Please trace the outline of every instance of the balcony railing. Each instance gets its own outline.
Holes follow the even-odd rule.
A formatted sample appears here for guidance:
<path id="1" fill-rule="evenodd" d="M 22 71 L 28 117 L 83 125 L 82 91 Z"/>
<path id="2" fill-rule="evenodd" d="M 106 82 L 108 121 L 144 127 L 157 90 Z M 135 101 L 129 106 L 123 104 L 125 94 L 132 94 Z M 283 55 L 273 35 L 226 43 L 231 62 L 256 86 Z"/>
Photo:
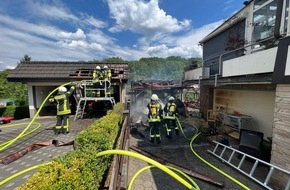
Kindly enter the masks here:
<path id="1" fill-rule="evenodd" d="M 222 76 L 223 74 L 223 62 L 226 61 L 243 56 L 249 55 L 255 52 L 264 50 L 268 47 L 263 47 L 260 45 L 265 44 L 268 42 L 274 42 L 272 41 L 276 39 L 273 37 L 272 37 L 248 45 L 241 47 L 231 51 L 229 51 L 219 55 L 216 55 L 210 58 L 203 61 L 203 66 L 202 77 L 214 77 L 217 75 Z M 245 50 L 246 52 L 248 48 L 249 51 L 250 49 L 250 53 L 248 54 L 244 54 Z M 251 48 L 257 45 L 261 46 L 258 48 L 253 49 Z M 208 72 L 209 69 L 209 74 Z"/>

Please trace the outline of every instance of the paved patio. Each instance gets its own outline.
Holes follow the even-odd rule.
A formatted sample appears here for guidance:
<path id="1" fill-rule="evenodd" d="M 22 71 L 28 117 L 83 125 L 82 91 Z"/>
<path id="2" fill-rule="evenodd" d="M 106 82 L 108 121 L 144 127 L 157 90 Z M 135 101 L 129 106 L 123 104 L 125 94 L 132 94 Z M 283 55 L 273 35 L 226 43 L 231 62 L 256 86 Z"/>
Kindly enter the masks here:
<path id="1" fill-rule="evenodd" d="M 56 121 L 56 117 L 43 117 L 37 118 L 35 122 L 41 123 L 41 127 L 35 132 L 27 136 L 20 139 L 15 142 L 5 150 L 0 152 L 0 158 L 2 158 L 9 155 L 24 149 L 31 145 L 35 143 L 46 142 L 52 142 L 52 140 L 58 140 L 64 142 L 69 142 L 75 139 L 76 135 L 94 121 L 92 119 L 88 119 L 78 120 L 74 123 L 72 115 L 70 121 L 70 133 L 65 135 L 61 134 L 57 136 L 53 134 L 55 133 L 51 130 L 55 125 Z M 36 165 L 48 162 L 53 158 L 66 153 L 74 149 L 72 145 L 66 146 L 55 147 L 54 145 L 49 145 L 51 146 L 46 146 L 28 153 L 22 157 L 15 161 L 11 163 L 6 165 L 0 163 L 0 181 L 1 181 L 23 170 Z M 13 121 L 10 124 L 0 125 L 0 127 L 4 127 L 11 124 L 13 125 L 19 123 L 27 123 L 22 125 L 17 126 L 13 126 L 6 128 L 2 128 L 0 134 L 0 144 L 8 141 L 14 138 L 21 133 L 30 121 L 30 119 L 25 119 L 21 120 Z M 24 183 L 26 179 L 30 177 L 37 170 L 33 170 L 29 172 L 19 176 L 8 182 L 0 186 L 0 189 L 11 190 L 17 189 L 17 187 Z M 32 125 L 28 131 L 33 130 L 37 125 Z"/>

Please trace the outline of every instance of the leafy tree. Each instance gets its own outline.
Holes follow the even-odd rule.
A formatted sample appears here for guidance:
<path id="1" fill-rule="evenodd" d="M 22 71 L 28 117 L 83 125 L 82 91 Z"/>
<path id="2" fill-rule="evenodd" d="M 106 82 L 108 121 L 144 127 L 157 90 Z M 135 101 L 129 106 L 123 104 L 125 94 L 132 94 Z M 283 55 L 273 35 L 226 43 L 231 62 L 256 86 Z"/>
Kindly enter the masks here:
<path id="1" fill-rule="evenodd" d="M 124 63 L 125 62 L 122 58 L 118 57 L 110 57 L 112 58 L 107 58 L 102 60 L 102 62 L 107 63 Z"/>
<path id="2" fill-rule="evenodd" d="M 7 70 L 1 71 L 0 72 L 0 99 L 13 99 L 16 103 L 16 105 L 28 105 L 28 98 L 27 85 L 25 84 L 14 82 L 8 82 L 6 78 L 12 71 L 13 70 L 8 69 Z"/>
<path id="3" fill-rule="evenodd" d="M 27 62 L 31 61 L 31 57 L 27 54 L 25 54 L 23 58 L 22 57 L 20 61 L 23 62 Z"/>

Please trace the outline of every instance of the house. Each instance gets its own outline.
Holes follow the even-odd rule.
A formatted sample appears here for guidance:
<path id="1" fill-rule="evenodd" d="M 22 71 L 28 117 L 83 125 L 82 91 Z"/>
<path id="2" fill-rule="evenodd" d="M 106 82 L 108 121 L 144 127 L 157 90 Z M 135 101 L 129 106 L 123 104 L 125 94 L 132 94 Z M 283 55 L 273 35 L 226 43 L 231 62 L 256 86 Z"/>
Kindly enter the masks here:
<path id="1" fill-rule="evenodd" d="M 271 141 L 272 145 L 270 162 L 289 171 L 290 169 L 290 149 L 289 145 L 290 127 L 290 51 L 289 47 L 290 41 L 290 16 L 289 0 L 252 0 L 244 2 L 244 7 L 223 23 L 199 42 L 203 49 L 203 67 L 185 72 L 183 84 L 185 85 L 200 84 L 200 111 L 206 116 L 208 110 L 223 110 L 228 125 L 239 131 L 241 127 L 251 130 L 263 133 L 263 138 Z M 252 122 L 240 123 L 245 117 Z"/>
<path id="2" fill-rule="evenodd" d="M 47 96 L 55 89 L 61 85 L 71 82 L 79 82 L 83 80 L 92 80 L 93 76 L 93 72 L 97 65 L 102 68 L 106 65 L 110 69 L 112 74 L 111 81 L 111 86 L 114 92 L 112 96 L 116 102 L 125 102 L 125 85 L 128 79 L 128 63 L 110 63 L 88 62 L 61 62 L 53 61 L 55 62 L 41 61 L 31 61 L 29 62 L 23 62 L 19 63 L 12 73 L 7 76 L 7 80 L 10 82 L 21 82 L 27 84 L 29 101 L 29 105 L 30 117 L 33 118 L 35 114 Z M 48 115 L 55 114 L 55 109 L 52 109 L 51 104 L 47 101 L 44 105 L 42 111 L 41 109 L 40 115 Z M 70 101 L 72 105 L 76 106 L 76 100 L 72 96 Z"/>

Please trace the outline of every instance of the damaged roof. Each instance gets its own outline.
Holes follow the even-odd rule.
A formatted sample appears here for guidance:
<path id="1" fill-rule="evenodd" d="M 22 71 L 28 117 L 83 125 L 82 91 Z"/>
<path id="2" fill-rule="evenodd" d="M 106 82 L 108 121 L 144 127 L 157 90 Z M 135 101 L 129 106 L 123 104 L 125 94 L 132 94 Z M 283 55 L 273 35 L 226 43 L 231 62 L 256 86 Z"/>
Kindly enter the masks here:
<path id="1" fill-rule="evenodd" d="M 163 90 L 177 88 L 182 88 L 182 85 L 178 82 L 172 80 L 168 81 L 156 80 L 139 80 L 141 81 L 132 82 L 131 84 L 131 88 L 134 89 L 149 89 L 147 88 L 154 90 Z"/>
<path id="2" fill-rule="evenodd" d="M 98 66 L 102 68 L 106 65 L 111 70 L 112 74 L 112 80 L 118 80 L 118 81 L 122 80 L 122 82 L 127 82 L 128 78 L 128 63 L 116 63 L 82 62 L 59 62 L 37 61 L 30 61 L 28 62 L 21 62 L 12 72 L 12 73 L 7 76 L 7 80 L 11 82 L 20 82 L 53 81 L 61 81 L 84 80 L 88 80 L 92 79 L 92 74 L 94 69 Z"/>

